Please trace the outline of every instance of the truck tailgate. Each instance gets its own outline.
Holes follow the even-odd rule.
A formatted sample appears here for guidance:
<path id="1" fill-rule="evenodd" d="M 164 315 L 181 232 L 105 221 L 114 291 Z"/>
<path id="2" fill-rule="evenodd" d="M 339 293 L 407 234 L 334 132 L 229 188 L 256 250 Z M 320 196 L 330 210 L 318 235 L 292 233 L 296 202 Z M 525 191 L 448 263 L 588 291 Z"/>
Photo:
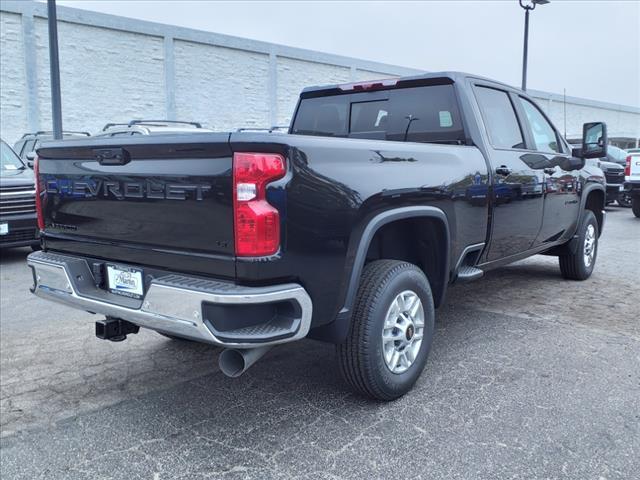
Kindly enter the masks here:
<path id="1" fill-rule="evenodd" d="M 633 153 L 628 156 L 628 164 L 629 166 L 625 180 L 630 181 L 636 182 L 640 182 L 640 153 Z"/>
<path id="2" fill-rule="evenodd" d="M 130 138 L 123 142 L 123 138 L 84 140 L 46 145 L 38 151 L 40 185 L 47 247 L 128 262 L 154 264 L 163 268 L 171 268 L 174 261 L 195 271 L 210 271 L 214 263 L 217 275 L 231 277 L 235 275 L 233 252 L 232 156 L 229 144 L 229 134 L 198 134 Z"/>

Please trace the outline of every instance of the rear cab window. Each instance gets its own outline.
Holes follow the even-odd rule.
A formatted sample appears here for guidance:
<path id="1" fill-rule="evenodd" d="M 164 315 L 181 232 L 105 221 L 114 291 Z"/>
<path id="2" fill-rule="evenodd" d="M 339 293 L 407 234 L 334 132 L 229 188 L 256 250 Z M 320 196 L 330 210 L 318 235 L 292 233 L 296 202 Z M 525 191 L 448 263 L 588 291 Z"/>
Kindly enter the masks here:
<path id="1" fill-rule="evenodd" d="M 430 143 L 465 144 L 465 135 L 453 83 L 443 84 L 392 88 L 379 90 L 338 93 L 319 92 L 319 96 L 306 97 L 303 93 L 291 130 L 292 134 L 342 137 Z"/>

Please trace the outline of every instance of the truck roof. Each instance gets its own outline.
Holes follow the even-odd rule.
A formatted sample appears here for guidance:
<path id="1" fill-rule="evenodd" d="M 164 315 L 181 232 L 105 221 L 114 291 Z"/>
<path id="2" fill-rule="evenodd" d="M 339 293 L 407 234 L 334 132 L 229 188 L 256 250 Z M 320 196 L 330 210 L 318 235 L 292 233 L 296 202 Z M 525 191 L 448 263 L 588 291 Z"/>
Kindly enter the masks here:
<path id="1" fill-rule="evenodd" d="M 306 87 L 302 90 L 301 96 L 312 93 L 317 94 L 321 92 L 342 92 L 354 89 L 354 86 L 360 86 L 381 83 L 384 87 L 389 82 L 395 82 L 395 86 L 399 83 L 408 83 L 406 84 L 418 83 L 423 80 L 428 82 L 431 81 L 445 81 L 445 83 L 452 83 L 459 82 L 468 78 L 473 78 L 489 82 L 506 87 L 510 89 L 517 89 L 516 87 L 489 78 L 463 72 L 453 71 L 441 71 L 439 72 L 431 72 L 417 75 L 400 77 L 389 77 L 381 79 L 376 79 L 359 82 L 351 82 L 339 84 L 322 85 Z"/>

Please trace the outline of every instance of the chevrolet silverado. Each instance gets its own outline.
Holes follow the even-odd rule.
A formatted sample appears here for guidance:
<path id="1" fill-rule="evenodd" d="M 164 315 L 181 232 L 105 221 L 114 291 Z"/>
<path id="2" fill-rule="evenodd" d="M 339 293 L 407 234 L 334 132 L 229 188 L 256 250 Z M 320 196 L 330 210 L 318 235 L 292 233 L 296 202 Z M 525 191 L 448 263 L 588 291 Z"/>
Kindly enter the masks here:
<path id="1" fill-rule="evenodd" d="M 224 347 L 218 361 L 223 373 L 237 377 L 274 345 L 308 337 L 336 344 L 340 373 L 355 391 L 375 399 L 391 400 L 408 392 L 424 369 L 434 333 L 435 308 L 442 306 L 449 284 L 478 279 L 487 271 L 536 254 L 557 255 L 561 273 L 566 279 L 585 280 L 593 271 L 605 218 L 605 183 L 602 171 L 584 160 L 606 156 L 606 125 L 597 122 L 584 125 L 583 145 L 573 150 L 527 93 L 498 82 L 468 74 L 447 72 L 369 82 L 306 88 L 302 91 L 288 132 L 189 133 L 122 138 L 92 138 L 46 143 L 39 150 L 36 164 L 38 217 L 43 250 L 29 256 L 35 295 L 103 316 L 96 324 L 96 335 L 116 342 L 144 327 L 178 339 L 190 339 Z"/>

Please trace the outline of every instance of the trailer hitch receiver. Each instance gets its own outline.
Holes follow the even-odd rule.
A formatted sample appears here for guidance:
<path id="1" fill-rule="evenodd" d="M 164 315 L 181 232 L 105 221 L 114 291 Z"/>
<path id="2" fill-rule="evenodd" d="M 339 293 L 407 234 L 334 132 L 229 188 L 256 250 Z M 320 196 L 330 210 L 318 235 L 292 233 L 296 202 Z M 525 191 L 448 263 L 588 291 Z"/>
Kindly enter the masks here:
<path id="1" fill-rule="evenodd" d="M 97 337 L 104 340 L 109 340 L 115 342 L 119 342 L 125 340 L 128 334 L 137 334 L 140 327 L 130 322 L 120 319 L 112 317 L 107 317 L 103 320 L 97 321 L 95 324 L 95 332 Z"/>

